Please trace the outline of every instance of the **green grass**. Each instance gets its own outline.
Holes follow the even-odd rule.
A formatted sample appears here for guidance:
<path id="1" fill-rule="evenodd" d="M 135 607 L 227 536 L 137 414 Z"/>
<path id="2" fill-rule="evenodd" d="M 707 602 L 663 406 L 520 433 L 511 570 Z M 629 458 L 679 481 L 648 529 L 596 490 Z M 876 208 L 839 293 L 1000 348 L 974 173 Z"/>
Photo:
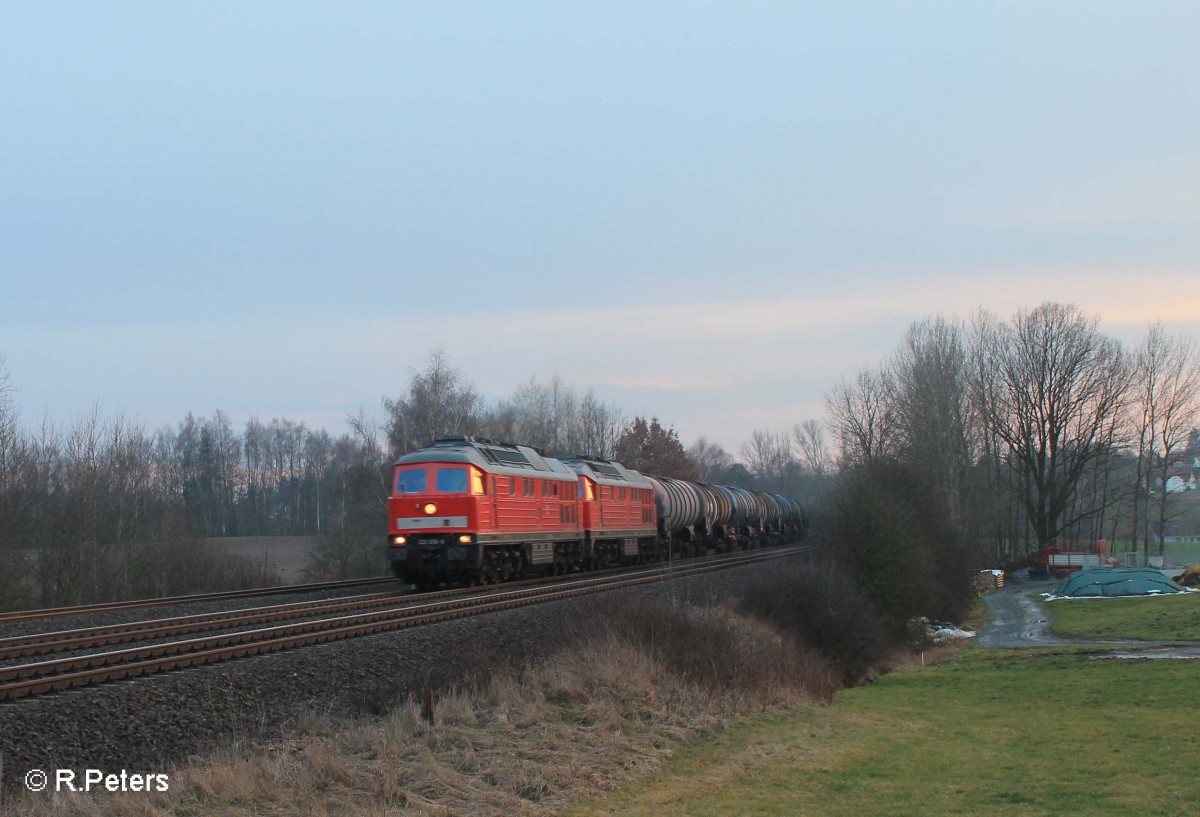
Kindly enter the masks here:
<path id="1" fill-rule="evenodd" d="M 1200 711 L 1197 699 L 1200 665 L 1192 661 L 1137 662 L 1093 659 L 1077 651 L 988 651 L 968 647 L 950 664 L 889 674 L 874 685 L 841 693 L 832 706 L 747 720 L 709 740 L 689 745 L 654 780 L 640 781 L 606 798 L 576 806 L 568 815 L 656 815 L 698 817 L 721 815 L 997 815 L 1086 814 L 1090 816 L 1195 814 L 1195 764 L 1200 752 L 1200 736 L 1194 726 Z"/>
<path id="2" fill-rule="evenodd" d="M 1173 596 L 1083 599 L 1043 602 L 1043 608 L 1050 616 L 1054 633 L 1067 636 L 1106 638 L 1123 638 L 1157 640 L 1200 640 L 1200 592 Z"/>
<path id="3" fill-rule="evenodd" d="M 1165 543 L 1164 548 L 1164 554 L 1169 564 L 1189 565 L 1200 561 L 1200 543 L 1178 543 Z"/>

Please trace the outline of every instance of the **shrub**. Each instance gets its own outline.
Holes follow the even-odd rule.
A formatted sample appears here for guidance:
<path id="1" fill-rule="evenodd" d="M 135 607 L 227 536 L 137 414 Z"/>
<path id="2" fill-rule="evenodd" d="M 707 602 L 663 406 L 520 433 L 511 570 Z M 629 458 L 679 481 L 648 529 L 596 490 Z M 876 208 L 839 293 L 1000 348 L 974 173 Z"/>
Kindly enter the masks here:
<path id="1" fill-rule="evenodd" d="M 851 685 L 858 682 L 886 657 L 890 645 L 887 631 L 877 611 L 845 570 L 831 560 L 815 563 L 789 565 L 748 585 L 741 600 L 741 606 L 748 613 L 791 635 L 835 664 L 844 684 Z"/>
<path id="2" fill-rule="evenodd" d="M 903 638 L 907 620 L 917 616 L 958 621 L 965 615 L 974 597 L 968 554 L 962 537 L 958 534 L 943 503 L 919 471 L 895 462 L 881 462 L 852 471 L 847 477 L 836 508 L 830 536 L 833 551 L 842 561 L 880 614 L 894 637 Z"/>
<path id="3" fill-rule="evenodd" d="M 607 623 L 609 633 L 620 641 L 641 650 L 671 673 L 713 692 L 737 691 L 747 693 L 797 685 L 819 699 L 828 696 L 828 668 L 821 658 L 786 641 L 769 628 L 756 628 L 754 621 L 720 608 L 701 608 L 646 599 L 612 607 Z"/>

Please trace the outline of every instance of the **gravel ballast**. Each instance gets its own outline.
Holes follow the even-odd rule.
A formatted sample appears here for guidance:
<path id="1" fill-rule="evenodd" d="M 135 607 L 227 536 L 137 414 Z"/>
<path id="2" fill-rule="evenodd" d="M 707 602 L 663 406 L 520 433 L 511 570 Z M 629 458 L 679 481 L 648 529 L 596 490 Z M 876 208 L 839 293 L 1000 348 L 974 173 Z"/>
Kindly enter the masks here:
<path id="1" fill-rule="evenodd" d="M 673 598 L 704 605 L 736 592 L 748 580 L 778 568 L 772 561 L 711 573 L 370 636 L 93 687 L 0 705 L 0 749 L 5 789 L 18 787 L 28 769 L 99 769 L 107 772 L 163 772 L 193 756 L 240 741 L 277 739 L 305 715 L 315 711 L 349 715 L 382 712 L 393 703 L 426 688 L 447 688 L 468 673 L 481 673 L 554 651 L 590 625 L 607 605 L 633 598 Z"/>

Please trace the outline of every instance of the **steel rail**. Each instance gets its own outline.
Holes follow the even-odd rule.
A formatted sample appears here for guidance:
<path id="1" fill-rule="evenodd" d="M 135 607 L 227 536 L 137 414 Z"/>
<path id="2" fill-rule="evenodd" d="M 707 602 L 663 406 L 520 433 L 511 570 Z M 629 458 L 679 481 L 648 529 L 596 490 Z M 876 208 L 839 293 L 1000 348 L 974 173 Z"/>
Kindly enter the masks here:
<path id="1" fill-rule="evenodd" d="M 483 593 L 488 589 L 476 586 L 447 589 L 416 594 L 377 593 L 265 606 L 257 606 L 213 613 L 203 613 L 172 617 L 0 638 L 0 660 L 4 660 L 79 650 L 235 627 L 329 614 L 341 611 L 393 605 L 409 600 L 423 600 Z M 504 588 L 516 588 L 562 581 L 562 576 L 548 577 L 543 576 L 505 583 Z M 638 567 L 623 566 L 590 573 L 588 577 L 623 574 L 638 571 Z M 722 556 L 718 555 L 700 557 L 695 563 L 699 564 Z"/>
<path id="2" fill-rule="evenodd" d="M 300 646 L 365 635 L 544 602 L 698 574 L 789 556 L 808 548 L 792 547 L 741 553 L 700 564 L 663 565 L 623 576 L 585 578 L 547 586 L 513 590 L 505 588 L 490 594 L 337 617 L 185 640 L 58 660 L 0 668 L 0 700 L 13 699 L 107 681 Z"/>
<path id="3" fill-rule="evenodd" d="M 321 615 L 340 611 L 392 605 L 414 600 L 424 600 L 486 592 L 485 587 L 460 587 L 421 593 L 378 593 L 266 606 L 249 607 L 215 613 L 204 613 L 173 617 L 0 638 L 0 660 L 18 658 L 167 637 L 247 625 Z M 504 584 L 509 587 L 552 581 L 544 576 Z"/>
<path id="4" fill-rule="evenodd" d="M 399 582 L 394 576 L 281 586 L 277 587 L 217 592 L 93 604 L 65 607 L 48 608 L 0 613 L 0 624 L 31 619 L 49 618 L 159 606 L 183 604 L 249 597 L 311 592 L 361 585 L 369 585 Z"/>
<path id="5" fill-rule="evenodd" d="M 196 614 L 167 618 L 0 638 L 0 660 L 96 647 L 205 631 L 254 623 L 263 623 L 326 613 L 335 610 L 391 604 L 409 596 L 391 593 L 376 593 L 329 600 L 317 600 L 261 607 L 251 607 L 211 614 Z"/>
<path id="6" fill-rule="evenodd" d="M 346 622 L 371 620 L 409 614 L 414 610 L 434 610 L 473 605 L 479 598 L 512 599 L 542 592 L 542 588 L 515 589 L 505 586 L 497 591 L 481 596 L 432 602 L 396 599 L 387 610 L 317 620 L 273 627 L 220 634 L 185 640 L 25 664 L 0 667 L 0 681 L 81 668 L 112 665 L 127 659 L 139 660 L 144 658 L 177 653 L 213 645 L 251 640 L 280 632 L 302 632 L 326 628 L 330 622 Z M 588 577 L 554 584 L 550 587 L 584 586 L 612 581 L 620 581 L 623 577 Z M 643 574 L 672 569 L 665 566 L 654 566 L 631 574 L 635 578 Z M 746 558 L 748 554 L 739 554 L 720 562 L 721 566 Z"/>

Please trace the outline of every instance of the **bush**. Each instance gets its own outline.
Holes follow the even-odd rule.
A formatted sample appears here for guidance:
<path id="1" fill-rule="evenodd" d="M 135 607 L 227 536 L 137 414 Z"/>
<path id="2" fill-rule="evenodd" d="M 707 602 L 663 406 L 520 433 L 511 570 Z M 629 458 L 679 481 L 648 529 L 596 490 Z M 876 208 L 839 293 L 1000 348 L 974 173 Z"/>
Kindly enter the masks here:
<path id="1" fill-rule="evenodd" d="M 968 553 L 961 536 L 956 532 L 947 510 L 920 471 L 898 463 L 882 462 L 849 473 L 835 511 L 830 538 L 833 549 L 878 611 L 894 637 L 904 638 L 907 620 L 917 616 L 960 622 L 975 597 Z"/>
<path id="2" fill-rule="evenodd" d="M 610 607 L 607 620 L 608 633 L 620 642 L 639 649 L 674 675 L 712 692 L 757 693 L 783 687 L 801 687 L 813 698 L 824 699 L 831 693 L 828 667 L 822 658 L 786 640 L 768 627 L 758 628 L 752 619 L 744 618 L 727 609 L 701 608 L 650 600 L 638 600 Z"/>
<path id="3" fill-rule="evenodd" d="M 748 585 L 741 600 L 742 609 L 783 632 L 788 633 L 835 664 L 844 684 L 852 685 L 860 681 L 887 656 L 890 644 L 887 631 L 876 609 L 857 586 L 853 578 L 834 562 L 789 565 Z"/>

